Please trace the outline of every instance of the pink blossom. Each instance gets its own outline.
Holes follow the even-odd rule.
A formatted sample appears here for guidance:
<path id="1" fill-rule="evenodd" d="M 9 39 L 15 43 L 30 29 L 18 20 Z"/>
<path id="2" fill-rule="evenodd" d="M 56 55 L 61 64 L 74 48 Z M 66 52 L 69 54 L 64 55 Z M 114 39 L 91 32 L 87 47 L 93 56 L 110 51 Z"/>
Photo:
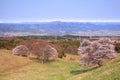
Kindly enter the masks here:
<path id="1" fill-rule="evenodd" d="M 78 49 L 78 54 L 80 54 L 82 56 L 81 63 L 83 66 L 91 66 L 97 64 L 100 66 L 101 66 L 103 61 L 107 59 L 109 59 L 110 60 L 115 58 L 116 56 L 116 54 L 114 48 L 115 48 L 114 45 L 114 41 L 110 40 L 112 39 L 106 38 L 101 38 L 103 39 L 98 39 L 100 40 L 90 42 L 89 40 L 85 40 L 83 41 Z"/>
<path id="2" fill-rule="evenodd" d="M 15 55 L 28 56 L 29 54 L 29 49 L 24 45 L 20 45 L 18 46 L 17 46 L 12 50 L 12 54 Z"/>

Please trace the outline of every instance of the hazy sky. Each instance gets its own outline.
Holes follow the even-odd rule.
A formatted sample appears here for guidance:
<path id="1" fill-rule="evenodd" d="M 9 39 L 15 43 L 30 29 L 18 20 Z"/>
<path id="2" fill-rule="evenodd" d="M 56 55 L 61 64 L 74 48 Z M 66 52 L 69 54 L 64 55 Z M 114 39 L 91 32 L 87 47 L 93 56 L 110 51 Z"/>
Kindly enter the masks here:
<path id="1" fill-rule="evenodd" d="M 11 21 L 26 21 L 43 20 L 61 20 L 59 19 L 66 20 L 120 20 L 120 0 L 0 0 L 0 21 L 8 22 Z"/>

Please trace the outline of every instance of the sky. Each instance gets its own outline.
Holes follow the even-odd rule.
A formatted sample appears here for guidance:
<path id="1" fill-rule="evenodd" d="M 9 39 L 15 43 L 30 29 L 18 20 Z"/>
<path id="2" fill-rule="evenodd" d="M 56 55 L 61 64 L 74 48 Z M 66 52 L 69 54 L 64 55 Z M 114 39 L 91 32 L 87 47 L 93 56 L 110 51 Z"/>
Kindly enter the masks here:
<path id="1" fill-rule="evenodd" d="M 48 21 L 52 20 L 71 21 L 97 21 L 95 20 L 102 21 L 120 21 L 120 0 L 0 0 L 0 22 L 14 22 L 37 21 Z"/>

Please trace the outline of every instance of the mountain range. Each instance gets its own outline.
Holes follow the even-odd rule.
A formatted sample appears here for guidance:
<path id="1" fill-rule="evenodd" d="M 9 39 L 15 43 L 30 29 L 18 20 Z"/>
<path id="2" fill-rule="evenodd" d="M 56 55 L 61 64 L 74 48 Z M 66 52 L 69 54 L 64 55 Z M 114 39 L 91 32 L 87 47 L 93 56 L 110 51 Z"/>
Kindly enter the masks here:
<path id="1" fill-rule="evenodd" d="M 120 36 L 120 22 L 65 22 L 55 21 L 53 22 L 37 22 L 21 23 L 0 23 L 0 35 L 1 37 L 8 36 L 19 36 L 36 35 L 41 35 L 39 36 L 44 35 L 71 35 L 88 36 Z"/>

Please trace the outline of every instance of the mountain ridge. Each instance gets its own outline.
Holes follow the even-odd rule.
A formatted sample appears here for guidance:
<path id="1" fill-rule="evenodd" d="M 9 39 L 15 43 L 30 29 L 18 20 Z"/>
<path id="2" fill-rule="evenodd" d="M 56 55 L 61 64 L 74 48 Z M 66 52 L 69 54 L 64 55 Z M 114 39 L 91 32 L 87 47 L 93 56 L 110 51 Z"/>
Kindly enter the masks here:
<path id="1" fill-rule="evenodd" d="M 86 37 L 88 35 L 89 36 L 89 35 L 94 36 L 96 35 L 97 36 L 103 35 L 104 34 L 95 34 L 98 33 L 103 33 L 107 36 L 119 36 L 120 34 L 120 22 L 110 22 L 112 23 L 108 22 L 104 23 L 92 22 L 66 22 L 56 21 L 52 22 L 39 22 L 41 23 L 37 22 L 35 23 L 36 22 L 24 23 L 0 23 L 0 36 L 14 36 L 14 35 L 10 33 L 21 33 L 17 35 L 20 36 L 20 34 L 25 35 L 33 35 L 31 34 L 36 35 L 36 34 L 39 35 L 80 35 L 84 36 L 84 34 Z M 8 33 L 10 34 L 7 34 Z"/>

